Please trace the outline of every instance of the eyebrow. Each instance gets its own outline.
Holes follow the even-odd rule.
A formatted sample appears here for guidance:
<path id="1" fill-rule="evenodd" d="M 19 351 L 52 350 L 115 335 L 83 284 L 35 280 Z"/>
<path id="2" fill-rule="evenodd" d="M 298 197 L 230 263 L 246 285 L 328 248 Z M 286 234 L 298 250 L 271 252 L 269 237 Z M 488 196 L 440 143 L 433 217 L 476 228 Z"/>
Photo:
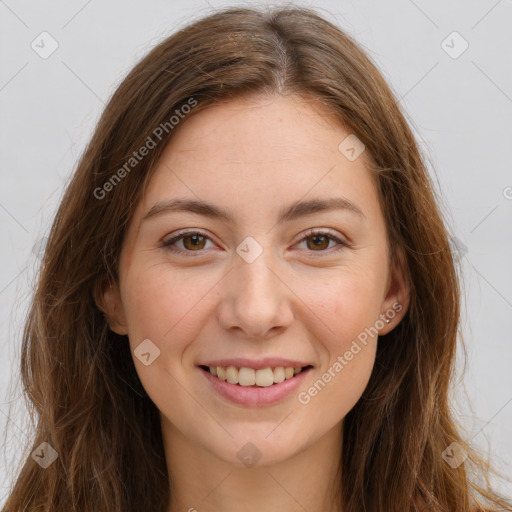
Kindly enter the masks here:
<path id="1" fill-rule="evenodd" d="M 338 197 L 323 199 L 319 198 L 301 202 L 297 201 L 279 211 L 277 221 L 280 224 L 301 218 L 315 213 L 336 210 L 343 210 L 351 213 L 361 218 L 365 218 L 364 214 L 360 208 L 346 198 Z M 212 204 L 203 201 L 177 198 L 178 199 L 166 200 L 157 203 L 151 207 L 144 216 L 142 222 L 165 213 L 176 212 L 189 212 L 224 221 L 227 223 L 234 224 L 234 215 L 228 211 Z"/>

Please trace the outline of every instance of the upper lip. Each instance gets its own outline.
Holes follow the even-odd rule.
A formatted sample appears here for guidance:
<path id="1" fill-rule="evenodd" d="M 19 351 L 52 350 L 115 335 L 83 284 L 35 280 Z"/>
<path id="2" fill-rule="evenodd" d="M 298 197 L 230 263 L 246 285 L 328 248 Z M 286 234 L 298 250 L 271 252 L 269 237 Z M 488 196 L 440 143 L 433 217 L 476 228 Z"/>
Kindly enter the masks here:
<path id="1" fill-rule="evenodd" d="M 198 366 L 214 366 L 227 367 L 232 366 L 237 368 L 246 367 L 256 369 L 261 369 L 269 367 L 273 368 L 278 367 L 300 367 L 302 368 L 311 365 L 308 363 L 302 362 L 295 360 L 271 357 L 267 358 L 259 359 L 258 360 L 245 358 L 240 358 L 218 359 L 206 362 L 198 363 Z"/>

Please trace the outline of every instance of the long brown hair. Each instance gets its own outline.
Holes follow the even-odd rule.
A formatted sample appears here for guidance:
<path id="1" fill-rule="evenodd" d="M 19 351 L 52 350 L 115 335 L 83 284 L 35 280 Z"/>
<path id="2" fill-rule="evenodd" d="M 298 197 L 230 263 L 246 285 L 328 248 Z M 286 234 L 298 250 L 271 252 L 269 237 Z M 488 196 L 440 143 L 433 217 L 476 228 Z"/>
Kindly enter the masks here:
<path id="1" fill-rule="evenodd" d="M 402 322 L 379 342 L 374 369 L 364 394 L 344 419 L 342 475 L 339 489 L 344 512 L 467 511 L 498 505 L 512 511 L 509 502 L 471 479 L 475 469 L 488 467 L 458 432 L 448 399 L 458 335 L 460 300 L 459 279 L 440 203 L 403 111 L 374 63 L 346 33 L 311 9 L 287 7 L 263 10 L 236 7 L 219 11 L 184 28 L 156 46 L 131 71 L 113 94 L 64 194 L 49 235 L 22 340 L 21 377 L 32 420 L 37 415 L 28 454 L 45 441 L 58 453 L 58 458 L 44 470 L 28 455 L 18 472 L 8 500 L 7 512 L 79 510 L 83 512 L 142 511 L 165 512 L 172 492 L 165 462 L 158 410 L 144 390 L 136 372 L 126 338 L 111 331 L 98 303 L 101 287 L 118 279 L 118 260 L 126 229 L 163 149 L 177 128 L 169 119 L 192 109 L 191 116 L 210 105 L 246 94 L 304 94 L 323 102 L 363 143 L 376 164 L 373 174 L 387 225 L 393 263 L 403 253 L 411 289 L 410 306 Z M 454 469 L 441 456 L 454 441 L 466 450 L 470 458 Z M 149 144 L 149 139 L 156 143 L 142 159 L 131 160 L 135 151 Z"/>

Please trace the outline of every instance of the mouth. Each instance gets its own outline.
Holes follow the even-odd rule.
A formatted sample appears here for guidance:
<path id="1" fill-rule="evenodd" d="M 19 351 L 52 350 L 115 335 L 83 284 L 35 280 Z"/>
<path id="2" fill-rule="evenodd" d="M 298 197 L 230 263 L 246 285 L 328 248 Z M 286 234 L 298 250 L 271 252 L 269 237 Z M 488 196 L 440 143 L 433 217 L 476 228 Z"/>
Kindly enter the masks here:
<path id="1" fill-rule="evenodd" d="M 198 371 L 202 374 L 209 385 L 209 389 L 224 399 L 239 406 L 248 407 L 271 407 L 293 396 L 299 387 L 304 385 L 309 375 L 314 369 L 313 365 L 297 366 L 271 366 L 278 361 L 253 361 L 252 365 L 260 368 L 252 368 L 248 366 L 237 366 L 243 364 L 252 364 L 248 361 L 232 360 L 230 366 L 217 366 L 224 361 L 214 361 L 215 366 L 211 365 L 197 365 Z M 301 364 L 297 361 L 288 361 L 287 364 Z"/>
<path id="2" fill-rule="evenodd" d="M 270 387 L 295 378 L 298 375 L 312 368 L 312 364 L 301 367 L 289 367 L 279 366 L 256 369 L 247 367 L 223 366 L 214 366 L 198 365 L 201 370 L 217 379 L 239 387 L 258 388 Z"/>

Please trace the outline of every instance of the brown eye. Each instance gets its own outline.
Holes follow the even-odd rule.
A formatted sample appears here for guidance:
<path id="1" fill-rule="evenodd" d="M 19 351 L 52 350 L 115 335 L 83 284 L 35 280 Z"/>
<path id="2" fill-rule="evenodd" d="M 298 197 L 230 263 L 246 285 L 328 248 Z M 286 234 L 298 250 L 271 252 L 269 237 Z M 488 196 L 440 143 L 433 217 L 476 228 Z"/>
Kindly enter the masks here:
<path id="1" fill-rule="evenodd" d="M 299 244 L 305 244 L 304 249 L 310 253 L 314 252 L 318 253 L 318 256 L 328 256 L 348 246 L 349 245 L 332 234 L 328 232 L 311 230 L 305 234 Z M 334 242 L 333 246 L 329 247 L 330 242 Z"/>
<path id="2" fill-rule="evenodd" d="M 198 232 L 184 232 L 162 243 L 162 247 L 166 248 L 173 252 L 180 253 L 190 253 L 195 252 L 199 255 L 205 247 L 205 246 L 210 240 L 208 237 Z"/>
<path id="3" fill-rule="evenodd" d="M 187 235 L 183 236 L 183 244 L 186 249 L 194 250 L 197 249 L 203 249 L 204 247 L 206 238 L 199 234 L 193 234 L 191 235 Z"/>
<path id="4" fill-rule="evenodd" d="M 307 244 L 308 248 L 313 249 L 324 249 L 328 248 L 331 239 L 326 236 L 326 235 L 317 234 L 311 236 L 306 239 L 308 242 Z M 310 245 L 309 241 L 313 241 Z"/>

